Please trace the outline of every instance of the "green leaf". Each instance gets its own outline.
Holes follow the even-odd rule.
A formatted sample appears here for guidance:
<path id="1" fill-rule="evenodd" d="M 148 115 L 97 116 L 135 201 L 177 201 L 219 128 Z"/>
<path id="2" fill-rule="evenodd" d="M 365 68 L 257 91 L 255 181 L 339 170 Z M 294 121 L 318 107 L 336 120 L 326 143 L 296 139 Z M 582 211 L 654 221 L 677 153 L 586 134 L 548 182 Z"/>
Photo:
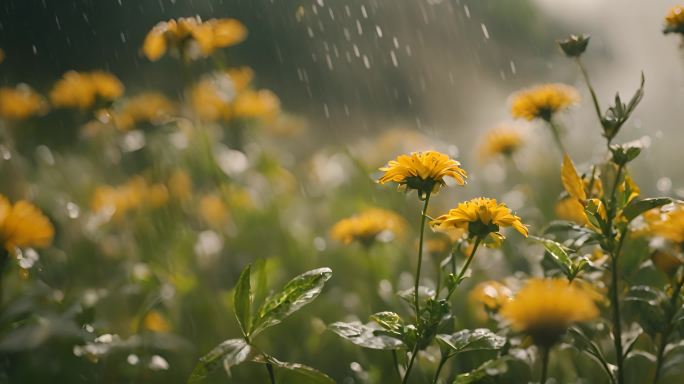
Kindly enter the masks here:
<path id="1" fill-rule="evenodd" d="M 481 383 L 485 379 L 492 376 L 496 376 L 506 372 L 507 368 L 507 363 L 508 358 L 502 356 L 501 358 L 489 360 L 484 363 L 470 372 L 458 375 L 454 380 L 452 384 L 470 384 Z"/>
<path id="2" fill-rule="evenodd" d="M 340 336 L 350 341 L 355 344 L 365 348 L 384 350 L 393 350 L 403 348 L 405 348 L 405 344 L 399 339 L 378 333 L 379 330 L 368 326 L 358 322 L 347 323 L 345 322 L 337 322 L 329 325 L 329 329 Z"/>
<path id="3" fill-rule="evenodd" d="M 292 372 L 297 377 L 290 380 L 279 379 L 278 382 L 286 383 L 295 382 L 299 384 L 335 384 L 335 381 L 327 375 L 311 367 L 298 363 L 282 362 L 271 356 L 261 354 L 252 361 L 265 364 L 269 363 L 278 368 Z"/>
<path id="4" fill-rule="evenodd" d="M 642 285 L 638 285 L 630 288 L 625 298 L 625 302 L 631 304 L 639 314 L 639 323 L 647 334 L 653 335 L 664 330 L 667 324 L 663 303 L 667 303 L 667 297 L 663 292 L 651 287 Z"/>
<path id="5" fill-rule="evenodd" d="M 202 382 L 207 375 L 222 364 L 229 376 L 231 368 L 240 364 L 253 357 L 256 351 L 243 339 L 231 339 L 225 341 L 216 347 L 200 359 L 198 363 L 193 370 L 187 384 L 196 384 Z"/>
<path id="6" fill-rule="evenodd" d="M 572 278 L 573 270 L 573 263 L 565 250 L 565 247 L 559 243 L 551 240 L 534 236 L 530 236 L 530 239 L 540 242 L 545 248 L 547 252 L 551 255 L 552 259 L 559 267 L 566 276 L 570 279 Z"/>
<path id="7" fill-rule="evenodd" d="M 286 284 L 282 291 L 268 298 L 259 309 L 257 316 L 254 320 L 251 334 L 256 335 L 265 329 L 279 323 L 285 318 L 313 300 L 320 294 L 326 281 L 330 279 L 333 271 L 329 268 L 320 268 L 318 269 L 306 272 L 296 277 Z"/>
<path id="8" fill-rule="evenodd" d="M 479 329 L 471 330 L 465 329 L 450 335 L 444 334 L 440 334 L 436 336 L 437 340 L 442 346 L 452 350 L 454 354 L 476 350 L 496 350 L 502 348 L 506 342 L 505 338 L 497 335 L 488 329 L 481 328 Z"/>
<path id="9" fill-rule="evenodd" d="M 241 329 L 244 336 L 249 336 L 251 329 L 251 288 L 250 283 L 251 269 L 251 265 L 248 265 L 242 272 L 235 287 L 234 298 L 234 304 L 235 314 Z"/>
<path id="10" fill-rule="evenodd" d="M 622 213 L 625 218 L 630 221 L 648 210 L 672 203 L 674 201 L 670 198 L 666 197 L 660 197 L 658 198 L 650 198 L 638 200 L 634 200 L 623 209 Z"/>
<path id="11" fill-rule="evenodd" d="M 385 329 L 392 331 L 398 332 L 402 329 L 403 325 L 403 321 L 399 315 L 393 312 L 389 311 L 385 311 L 374 314 L 370 316 L 370 320 L 375 322 Z"/>

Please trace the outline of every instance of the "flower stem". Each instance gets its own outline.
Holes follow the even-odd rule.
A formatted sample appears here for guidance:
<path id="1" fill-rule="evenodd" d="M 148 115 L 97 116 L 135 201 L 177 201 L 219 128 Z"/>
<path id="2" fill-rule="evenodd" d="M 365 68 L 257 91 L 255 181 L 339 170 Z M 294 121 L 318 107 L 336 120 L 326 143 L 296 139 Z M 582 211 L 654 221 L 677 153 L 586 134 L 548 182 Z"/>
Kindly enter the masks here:
<path id="1" fill-rule="evenodd" d="M 545 384 L 546 382 L 548 371 L 548 367 L 550 352 L 551 347 L 541 347 L 542 349 L 542 368 L 541 373 L 540 384 Z"/>
<path id="2" fill-rule="evenodd" d="M 394 368 L 396 373 L 400 380 L 402 379 L 401 374 L 399 369 L 399 365 L 398 358 L 396 350 L 392 350 L 393 362 Z"/>
<path id="3" fill-rule="evenodd" d="M 276 384 L 275 376 L 273 366 L 270 362 L 268 363 L 266 363 L 266 368 L 268 372 L 270 381 L 271 384 Z"/>
<path id="4" fill-rule="evenodd" d="M 447 361 L 451 356 L 451 355 L 446 354 L 441 356 L 440 362 L 436 371 L 432 382 L 433 384 L 437 384 L 438 382 L 439 376 L 443 367 Z"/>
<path id="5" fill-rule="evenodd" d="M 418 353 L 418 344 L 417 342 L 412 352 L 412 354 L 408 365 L 402 381 L 402 384 L 406 384 L 408 382 L 408 378 L 414 363 L 414 361 Z"/>
<path id="6" fill-rule="evenodd" d="M 560 137 L 560 128 L 558 124 L 552 119 L 548 119 L 547 121 L 553 137 L 554 141 L 561 152 L 561 155 L 567 153 Z"/>
<path id="7" fill-rule="evenodd" d="M 427 192 L 425 197 L 424 206 L 421 215 L 420 237 L 419 242 L 418 256 L 418 260 L 415 280 L 414 295 L 414 305 L 416 313 L 416 322 L 418 323 L 420 319 L 419 291 L 422 260 L 423 253 L 424 231 L 425 226 L 427 209 L 429 204 L 430 196 L 430 192 Z"/>
<path id="8" fill-rule="evenodd" d="M 481 237 L 477 236 L 474 241 L 473 248 L 469 256 L 456 279 L 459 284 L 463 277 L 475 255 L 482 241 Z M 448 293 L 446 300 L 449 300 L 451 296 L 455 290 L 456 286 L 454 286 Z"/>
<path id="9" fill-rule="evenodd" d="M 601 114 L 601 109 L 599 105 L 597 97 L 594 90 L 592 86 L 587 72 L 582 62 L 578 56 L 576 60 L 586 84 L 589 89 L 592 99 L 595 110 L 600 123 L 603 127 L 603 123 L 601 120 L 602 112 Z"/>
<path id="10" fill-rule="evenodd" d="M 4 292 L 3 288 L 3 281 L 4 273 L 7 263 L 9 259 L 9 254 L 4 247 L 5 246 L 0 245 L 0 310 L 2 307 L 2 303 L 4 298 L 3 296 Z"/>
<path id="11" fill-rule="evenodd" d="M 613 309 L 613 334 L 616 357 L 617 373 L 617 384 L 624 384 L 623 353 L 622 340 L 620 307 L 618 289 L 618 257 L 626 236 L 626 230 L 621 235 L 617 248 L 613 253 L 612 258 L 611 285 L 611 306 Z"/>
<path id="12" fill-rule="evenodd" d="M 656 363 L 656 367 L 654 375 L 653 384 L 656 384 L 660 376 L 660 372 L 664 361 L 664 352 L 667 345 L 667 341 L 672 331 L 672 318 L 676 312 L 678 298 L 679 298 L 684 280 L 684 273 L 673 290 L 673 293 L 670 299 L 670 305 L 668 309 L 668 323 L 667 327 L 662 334 L 661 337 Z"/>

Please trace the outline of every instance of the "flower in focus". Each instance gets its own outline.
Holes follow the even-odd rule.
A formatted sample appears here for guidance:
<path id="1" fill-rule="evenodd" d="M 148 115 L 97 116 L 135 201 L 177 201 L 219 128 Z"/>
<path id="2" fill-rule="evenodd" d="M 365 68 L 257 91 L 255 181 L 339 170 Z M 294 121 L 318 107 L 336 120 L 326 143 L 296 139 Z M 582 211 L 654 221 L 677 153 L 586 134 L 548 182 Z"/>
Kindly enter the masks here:
<path id="1" fill-rule="evenodd" d="M 486 133 L 479 147 L 479 158 L 484 161 L 490 160 L 499 156 L 509 157 L 519 149 L 523 145 L 524 141 L 522 134 L 518 131 L 506 126 L 501 126 Z"/>
<path id="2" fill-rule="evenodd" d="M 513 117 L 521 118 L 529 121 L 540 118 L 549 122 L 555 113 L 562 111 L 577 103 L 580 98 L 576 89 L 567 85 L 555 83 L 541 85 L 520 91 L 512 96 L 512 101 L 511 112 Z"/>
<path id="3" fill-rule="evenodd" d="M 182 56 L 193 58 L 200 56 L 205 57 L 211 55 L 216 49 L 232 46 L 244 41 L 247 35 L 247 30 L 243 24 L 237 20 L 228 18 L 220 19 L 211 19 L 204 22 L 198 17 L 192 18 L 181 18 L 159 23 L 152 28 L 145 38 L 142 49 L 143 53 L 149 60 L 154 61 L 158 60 L 171 48 Z"/>
<path id="4" fill-rule="evenodd" d="M 678 5 L 670 8 L 667 13 L 665 17 L 665 26 L 663 32 L 666 33 L 684 33 L 684 6 Z"/>
<path id="5" fill-rule="evenodd" d="M 53 87 L 49 95 L 52 104 L 58 107 L 86 109 L 93 107 L 98 102 L 110 102 L 120 97 L 124 91 L 124 86 L 116 77 L 108 73 L 100 71 L 84 72 L 69 71 L 63 75 L 62 79 L 58 80 Z"/>
<path id="6" fill-rule="evenodd" d="M 228 219 L 229 215 L 227 206 L 219 196 L 211 194 L 202 197 L 199 202 L 199 216 L 210 226 L 216 228 L 222 227 Z"/>
<path id="7" fill-rule="evenodd" d="M 505 303 L 500 312 L 510 323 L 514 330 L 529 334 L 539 346 L 549 347 L 555 343 L 568 327 L 576 323 L 589 321 L 597 317 L 599 312 L 590 294 L 574 285 L 569 284 L 566 279 L 542 279 L 536 278 L 528 281 L 524 287 L 517 293 L 513 299 Z"/>
<path id="8" fill-rule="evenodd" d="M 353 216 L 338 221 L 332 228 L 330 232 L 330 237 L 346 245 L 350 244 L 354 241 L 357 241 L 363 245 L 369 246 L 376 240 L 388 240 L 400 236 L 405 230 L 406 224 L 404 219 L 394 212 L 376 208 L 371 208 L 363 211 Z"/>
<path id="9" fill-rule="evenodd" d="M 388 182 L 395 182 L 399 184 L 400 189 L 407 190 L 413 189 L 417 190 L 421 199 L 425 198 L 429 193 L 437 193 L 441 186 L 446 185 L 444 178 L 449 177 L 453 178 L 458 185 L 464 185 L 467 174 L 460 166 L 460 162 L 449 158 L 447 155 L 434 151 L 426 151 L 424 152 L 414 152 L 409 155 L 400 155 L 395 160 L 391 160 L 386 166 L 380 169 L 385 174 L 377 181 L 381 184 Z"/>
<path id="10" fill-rule="evenodd" d="M 470 292 L 468 296 L 470 302 L 477 310 L 476 314 L 479 319 L 486 320 L 487 315 L 486 311 L 497 311 L 511 299 L 513 295 L 511 289 L 497 281 L 485 281 L 476 285 Z"/>
<path id="11" fill-rule="evenodd" d="M 147 92 L 135 96 L 126 101 L 122 108 L 113 114 L 113 118 L 115 123 L 118 128 L 124 131 L 131 130 L 138 122 L 145 122 L 153 124 L 174 114 L 176 108 L 173 103 L 160 93 L 154 92 Z"/>
<path id="12" fill-rule="evenodd" d="M 9 252 L 13 252 L 15 248 L 32 247 L 46 247 L 50 245 L 54 236 L 54 228 L 47 217 L 34 205 L 24 200 L 20 200 L 13 204 L 4 196 L 0 194 L 0 241 L 3 247 Z"/>
<path id="13" fill-rule="evenodd" d="M 15 88 L 5 87 L 0 87 L 0 117 L 7 119 L 20 120 L 36 115 L 42 114 L 46 112 L 48 106 L 44 98 L 25 84 L 18 84 Z"/>
<path id="14" fill-rule="evenodd" d="M 500 227 L 512 227 L 524 236 L 528 237 L 528 229 L 521 221 L 520 217 L 514 215 L 508 207 L 502 203 L 500 204 L 494 199 L 485 198 L 479 197 L 466 202 L 459 203 L 457 207 L 431 221 L 430 224 L 437 229 L 444 229 L 452 227 L 467 230 L 471 236 L 492 241 L 494 245 L 500 242 L 504 237 L 499 231 Z"/>

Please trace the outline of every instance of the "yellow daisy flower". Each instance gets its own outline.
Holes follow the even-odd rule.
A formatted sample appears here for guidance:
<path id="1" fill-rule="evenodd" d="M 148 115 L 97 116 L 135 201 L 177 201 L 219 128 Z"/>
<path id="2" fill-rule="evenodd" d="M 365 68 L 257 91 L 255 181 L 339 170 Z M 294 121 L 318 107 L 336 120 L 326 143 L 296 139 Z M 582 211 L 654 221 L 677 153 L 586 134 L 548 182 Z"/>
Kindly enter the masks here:
<path id="1" fill-rule="evenodd" d="M 501 227 L 512 227 L 524 236 L 528 237 L 528 229 L 521 221 L 520 217 L 514 215 L 508 207 L 502 203 L 500 204 L 494 199 L 485 198 L 479 197 L 466 202 L 459 203 L 455 209 L 451 209 L 448 213 L 440 216 L 430 222 L 433 227 L 439 229 L 443 229 L 451 227 L 460 228 L 468 231 L 471 236 L 493 240 L 495 243 L 505 238 L 498 232 Z"/>
<path id="2" fill-rule="evenodd" d="M 35 115 L 39 115 L 45 113 L 48 107 L 45 99 L 26 84 L 20 84 L 13 88 L 9 87 L 4 87 L 0 88 L 0 117 L 13 120 L 22 120 Z"/>
<path id="3" fill-rule="evenodd" d="M 538 345 L 548 348 L 555 343 L 568 327 L 576 323 L 589 321 L 597 317 L 599 312 L 590 294 L 584 290 L 570 284 L 564 279 L 542 279 L 536 278 L 528 281 L 524 287 L 516 294 L 514 298 L 503 305 L 500 312 L 510 323 L 515 330 L 529 334 Z"/>
<path id="4" fill-rule="evenodd" d="M 50 245 L 54 236 L 54 228 L 47 217 L 35 206 L 27 201 L 21 200 L 12 205 L 5 196 L 0 195 L 0 244 L 9 252 L 13 252 L 15 248 L 32 247 L 46 247 Z"/>
<path id="5" fill-rule="evenodd" d="M 117 111 L 113 113 L 114 122 L 120 130 L 127 131 L 135 127 L 136 124 L 140 122 L 155 123 L 174 114 L 176 110 L 175 105 L 162 94 L 155 92 L 146 92 L 135 96 L 127 100 L 125 104 Z"/>
<path id="6" fill-rule="evenodd" d="M 371 208 L 363 211 L 351 217 L 340 220 L 334 225 L 330 231 L 330 237 L 346 245 L 350 244 L 355 241 L 367 246 L 371 245 L 381 234 L 387 234 L 394 238 L 400 236 L 405 231 L 406 225 L 405 220 L 400 216 L 394 212 L 376 208 Z"/>
<path id="7" fill-rule="evenodd" d="M 490 131 L 485 134 L 479 148 L 479 157 L 482 161 L 486 161 L 502 155 L 507 157 L 512 155 L 514 153 L 523 145 L 524 141 L 522 134 L 518 131 L 506 126 L 501 126 Z"/>
<path id="8" fill-rule="evenodd" d="M 449 158 L 447 155 L 434 151 L 426 151 L 424 152 L 414 152 L 409 155 L 401 155 L 395 160 L 390 161 L 386 166 L 379 169 L 386 173 L 377 181 L 381 184 L 388 182 L 395 182 L 399 184 L 400 189 L 413 189 L 417 190 L 421 199 L 431 193 L 437 193 L 442 186 L 446 185 L 444 178 L 449 177 L 453 178 L 458 185 L 464 185 L 467 174 L 460 166 L 460 162 Z"/>
<path id="9" fill-rule="evenodd" d="M 116 77 L 108 73 L 100 71 L 84 72 L 69 71 L 63 75 L 62 79 L 56 82 L 51 91 L 49 96 L 53 105 L 57 107 L 87 109 L 94 106 L 97 101 L 110 102 L 120 97 L 124 91 L 124 86 Z"/>
<path id="10" fill-rule="evenodd" d="M 577 103 L 580 99 L 579 94 L 575 88 L 564 84 L 554 83 L 541 85 L 520 91 L 512 96 L 511 112 L 513 117 L 520 118 L 530 121 L 539 118 L 549 121 L 555 113 L 562 111 Z"/>

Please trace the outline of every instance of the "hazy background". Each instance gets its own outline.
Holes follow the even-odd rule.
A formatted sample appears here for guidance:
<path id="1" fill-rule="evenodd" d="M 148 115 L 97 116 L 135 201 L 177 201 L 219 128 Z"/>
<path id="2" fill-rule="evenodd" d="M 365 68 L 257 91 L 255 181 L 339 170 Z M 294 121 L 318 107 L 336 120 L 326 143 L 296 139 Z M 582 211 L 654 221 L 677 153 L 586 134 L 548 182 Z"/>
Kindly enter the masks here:
<path id="1" fill-rule="evenodd" d="M 629 96 L 638 84 L 640 69 L 647 75 L 647 94 L 628 131 L 634 137 L 649 135 L 653 140 L 652 162 L 662 162 L 678 143 L 682 101 L 682 56 L 678 37 L 661 34 L 663 14 L 675 1 L 616 0 L 612 1 L 577 0 L 564 2 L 549 0 L 410 0 L 286 1 L 264 0 L 79 0 L 67 1 L 33 0 L 2 0 L 0 7 L 0 45 L 9 56 L 2 68 L 3 80 L 24 81 L 44 90 L 67 69 L 107 68 L 128 83 L 130 92 L 137 87 L 173 88 L 173 79 L 159 78 L 163 70 L 141 57 L 138 51 L 146 32 L 158 21 L 181 16 L 236 17 L 249 27 L 251 37 L 234 52 L 241 62 L 248 62 L 260 75 L 259 81 L 277 92 L 287 109 L 316 121 L 312 135 L 321 139 L 345 140 L 351 131 L 374 132 L 395 124 L 415 128 L 462 143 L 471 141 L 479 131 L 507 118 L 507 96 L 516 89 L 541 81 L 560 81 L 576 84 L 579 79 L 575 67 L 558 53 L 552 41 L 570 32 L 584 32 L 593 35 L 586 61 L 602 101 L 610 100 L 616 89 Z M 572 139 L 599 138 L 589 104 L 585 103 L 569 122 Z M 176 65 L 171 59 L 161 64 Z"/>

